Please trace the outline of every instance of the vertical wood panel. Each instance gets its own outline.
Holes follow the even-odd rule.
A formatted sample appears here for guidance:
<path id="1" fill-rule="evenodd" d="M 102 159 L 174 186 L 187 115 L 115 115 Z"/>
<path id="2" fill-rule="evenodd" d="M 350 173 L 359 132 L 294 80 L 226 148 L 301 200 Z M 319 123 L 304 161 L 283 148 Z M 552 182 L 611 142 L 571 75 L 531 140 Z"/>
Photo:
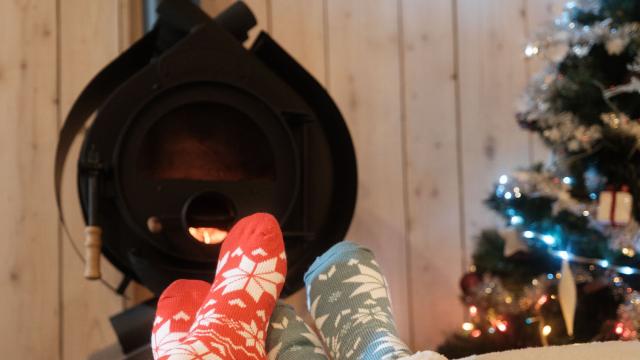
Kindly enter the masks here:
<path id="1" fill-rule="evenodd" d="M 325 84 L 325 66 L 324 7 L 325 1 L 315 0 L 272 0 L 272 19 L 271 32 L 276 41 L 322 83 Z"/>
<path id="2" fill-rule="evenodd" d="M 456 122 L 456 80 L 454 54 L 453 13 L 452 2 L 448 0 L 404 0 L 403 5 L 403 32 L 404 88 L 406 111 L 407 186 L 409 211 L 408 231 L 410 247 L 409 257 L 410 305 L 413 345 L 418 349 L 434 348 L 443 338 L 444 334 L 458 326 L 462 319 L 462 309 L 456 300 L 459 293 L 458 280 L 461 275 L 462 243 L 458 180 Z"/>
<path id="3" fill-rule="evenodd" d="M 358 161 L 359 183 L 357 207 L 348 238 L 369 246 L 375 253 L 389 282 L 398 327 L 403 338 L 409 338 L 405 216 L 403 200 L 403 169 L 400 90 L 400 71 L 398 41 L 398 21 L 397 2 L 385 0 L 328 0 L 329 88 L 345 117 L 353 137 Z"/>
<path id="4" fill-rule="evenodd" d="M 468 255 L 473 251 L 475 242 L 473 238 L 484 228 L 496 225 L 497 217 L 483 204 L 498 176 L 503 173 L 508 173 L 519 167 L 526 166 L 529 160 L 528 133 L 519 129 L 515 119 L 515 102 L 525 85 L 527 78 L 522 49 L 526 41 L 524 0 L 507 1 L 503 0 L 458 0 L 458 36 L 461 133 L 463 180 L 465 234 L 467 243 L 466 248 Z"/>
<path id="5" fill-rule="evenodd" d="M 65 116 L 73 102 L 92 77 L 105 65 L 118 55 L 120 45 L 119 22 L 118 16 L 119 10 L 118 3 L 114 1 L 61 0 L 60 7 L 61 14 L 60 47 L 61 71 L 60 75 L 61 113 Z M 100 283 L 85 280 L 82 275 L 82 264 L 70 246 L 68 239 L 64 238 L 62 246 L 63 252 L 63 313 L 62 326 L 64 359 L 85 359 L 91 352 L 117 341 L 107 318 L 122 310 L 122 301 Z M 76 188 L 76 162 L 81 138 L 77 140 L 69 156 L 63 187 L 63 199 L 66 209 L 67 220 L 71 234 L 77 245 L 82 249 L 84 223 L 81 215 Z M 103 258 L 101 263 L 104 278 L 112 284 L 119 280 L 120 274 Z"/>
<path id="6" fill-rule="evenodd" d="M 0 180 L 0 225 L 3 235 L 0 245 L 0 319 L 0 347 L 5 359 L 60 359 L 59 314 L 59 283 L 58 220 L 52 205 L 54 197 L 51 182 L 53 171 L 52 155 L 56 144 L 57 113 L 56 2 L 52 0 L 35 1 L 0 1 L 0 111 L 3 115 L 0 125 L 0 162 L 3 168 Z"/>

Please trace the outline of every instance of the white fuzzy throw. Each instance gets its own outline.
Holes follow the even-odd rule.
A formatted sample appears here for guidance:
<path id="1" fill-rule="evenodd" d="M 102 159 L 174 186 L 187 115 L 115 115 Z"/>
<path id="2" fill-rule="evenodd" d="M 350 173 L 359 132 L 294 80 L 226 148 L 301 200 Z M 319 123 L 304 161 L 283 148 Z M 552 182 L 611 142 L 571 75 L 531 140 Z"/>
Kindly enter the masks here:
<path id="1" fill-rule="evenodd" d="M 611 342 L 605 342 L 582 344 L 578 344 L 563 346 L 557 346 L 516 350 L 472 356 L 461 360 L 640 360 L 640 341 L 621 342 L 613 341 Z"/>

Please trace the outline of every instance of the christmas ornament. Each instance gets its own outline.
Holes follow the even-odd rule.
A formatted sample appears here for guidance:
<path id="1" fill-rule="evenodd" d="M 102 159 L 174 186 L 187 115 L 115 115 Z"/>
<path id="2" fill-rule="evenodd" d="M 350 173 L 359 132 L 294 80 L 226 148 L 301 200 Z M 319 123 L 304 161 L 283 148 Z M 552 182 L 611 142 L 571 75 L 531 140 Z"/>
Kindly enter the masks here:
<path id="1" fill-rule="evenodd" d="M 577 304 L 577 289 L 574 277 L 567 259 L 563 259 L 561 271 L 561 278 L 558 285 L 558 298 L 567 332 L 568 336 L 573 336 L 574 328 L 575 313 Z"/>
<path id="2" fill-rule="evenodd" d="M 499 234 L 504 241 L 504 248 L 503 253 L 505 257 L 509 257 L 519 252 L 526 252 L 529 248 L 527 244 L 521 236 L 519 231 L 515 228 L 510 228 L 499 231 Z"/>
<path id="3" fill-rule="evenodd" d="M 481 279 L 479 275 L 475 272 L 470 272 L 466 274 L 461 278 L 460 282 L 460 286 L 462 290 L 465 295 L 469 295 L 472 291 L 475 288 L 481 283 Z"/>
<path id="4" fill-rule="evenodd" d="M 632 195 L 628 190 L 628 186 L 623 186 L 619 191 L 613 190 L 608 190 L 600 192 L 597 216 L 597 220 L 602 223 L 612 226 L 627 225 L 631 220 L 633 201 Z"/>

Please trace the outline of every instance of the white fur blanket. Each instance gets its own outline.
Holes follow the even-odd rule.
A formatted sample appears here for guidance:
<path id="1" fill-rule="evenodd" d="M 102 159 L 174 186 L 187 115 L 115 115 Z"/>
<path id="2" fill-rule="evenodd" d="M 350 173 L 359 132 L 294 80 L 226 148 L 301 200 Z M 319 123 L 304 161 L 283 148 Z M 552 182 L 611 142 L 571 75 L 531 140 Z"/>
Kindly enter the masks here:
<path id="1" fill-rule="evenodd" d="M 563 346 L 556 346 L 516 350 L 479 355 L 471 356 L 461 360 L 571 360 L 640 360 L 640 342 L 636 341 L 630 342 L 621 342 L 614 341 L 610 342 L 604 342 L 584 344 L 578 344 Z M 432 352 L 421 352 L 403 360 L 447 360 L 442 356 Z"/>

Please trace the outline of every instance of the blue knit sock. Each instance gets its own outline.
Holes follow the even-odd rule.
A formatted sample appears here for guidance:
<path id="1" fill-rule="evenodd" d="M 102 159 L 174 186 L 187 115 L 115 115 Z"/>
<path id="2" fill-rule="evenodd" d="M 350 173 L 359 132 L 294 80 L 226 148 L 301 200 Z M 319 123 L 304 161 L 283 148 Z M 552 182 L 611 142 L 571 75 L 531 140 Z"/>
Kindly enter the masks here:
<path id="1" fill-rule="evenodd" d="M 299 359 L 308 360 L 328 360 L 321 342 L 313 331 L 304 323 L 303 319 L 296 315 L 294 308 L 280 301 L 279 301 L 276 306 L 270 319 L 267 336 L 266 343 L 269 360 L 295 360 Z"/>
<path id="2" fill-rule="evenodd" d="M 324 341 L 330 356 L 333 360 L 352 359 L 395 359 L 411 355 L 410 349 L 399 339 L 392 315 L 387 284 L 370 250 L 350 242 L 345 241 L 335 245 L 313 263 L 304 278 L 307 289 L 307 297 L 309 310 Z"/>

